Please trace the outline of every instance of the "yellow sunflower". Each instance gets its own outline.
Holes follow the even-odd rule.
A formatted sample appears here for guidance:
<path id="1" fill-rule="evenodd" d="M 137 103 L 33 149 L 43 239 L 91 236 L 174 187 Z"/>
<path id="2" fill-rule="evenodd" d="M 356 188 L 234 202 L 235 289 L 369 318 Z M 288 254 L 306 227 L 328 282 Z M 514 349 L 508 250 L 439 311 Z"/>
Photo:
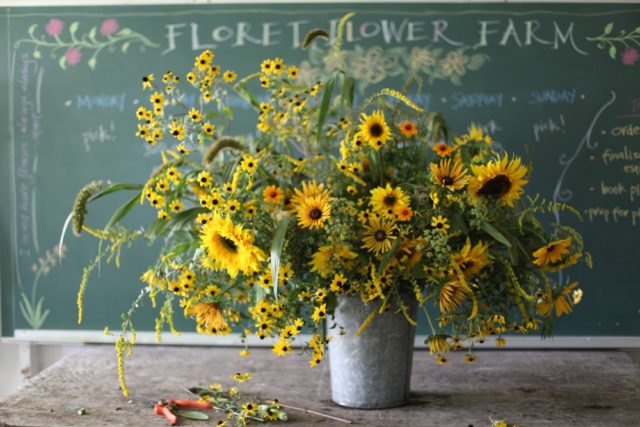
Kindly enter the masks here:
<path id="1" fill-rule="evenodd" d="M 312 256 L 312 260 L 309 264 L 311 267 L 311 272 L 317 272 L 321 277 L 325 278 L 332 274 L 336 267 L 341 267 L 359 256 L 350 249 L 347 245 L 338 243 L 340 244 L 330 245 L 320 247 L 316 253 Z"/>
<path id="2" fill-rule="evenodd" d="M 359 127 L 359 132 L 362 136 L 374 149 L 378 150 L 385 145 L 387 141 L 391 138 L 391 131 L 385 120 L 383 110 L 376 110 L 370 116 L 362 112 L 361 123 Z"/>
<path id="3" fill-rule="evenodd" d="M 502 204 L 512 207 L 515 201 L 519 199 L 523 191 L 523 187 L 528 181 L 524 178 L 527 174 L 528 170 L 526 166 L 522 165 L 520 158 L 516 156 L 510 161 L 506 152 L 503 158 L 492 161 L 485 165 L 471 166 L 474 175 L 469 184 L 469 190 L 473 199 L 489 199 L 501 202 Z"/>
<path id="4" fill-rule="evenodd" d="M 470 239 L 467 237 L 465 244 L 459 252 L 452 256 L 452 264 L 463 273 L 465 278 L 468 278 L 479 272 L 489 263 L 488 254 L 488 247 L 486 243 L 480 242 L 472 247 Z"/>
<path id="5" fill-rule="evenodd" d="M 234 225 L 229 217 L 224 218 L 215 214 L 212 219 L 203 226 L 201 234 L 201 245 L 207 252 L 211 267 L 216 271 L 226 269 L 229 275 L 234 279 L 240 271 L 248 276 L 259 270 L 261 262 L 266 259 L 265 253 L 259 248 L 253 245 L 254 237 L 250 230 L 246 230 L 240 225 Z"/>
<path id="6" fill-rule="evenodd" d="M 468 296 L 468 289 L 459 281 L 449 281 L 442 286 L 439 296 L 439 303 L 440 311 L 443 313 L 451 312 L 460 306 Z"/>
<path id="7" fill-rule="evenodd" d="M 330 198 L 327 196 L 316 196 L 312 197 L 304 198 L 300 203 L 295 205 L 294 208 L 298 218 L 298 224 L 304 228 L 322 228 L 325 222 L 329 217 L 331 213 L 331 209 Z"/>
<path id="8" fill-rule="evenodd" d="M 467 174 L 467 170 L 463 166 L 459 158 L 454 159 L 449 158 L 441 160 L 438 164 L 434 163 L 429 164 L 432 174 L 432 178 L 435 183 L 451 191 L 459 190 L 465 187 L 469 182 L 470 178 Z"/>
<path id="9" fill-rule="evenodd" d="M 572 292 L 578 286 L 578 282 L 573 282 L 566 286 L 554 295 L 547 295 L 538 302 L 537 311 L 542 315 L 546 317 L 550 316 L 553 309 L 555 308 L 556 317 L 560 317 L 562 315 L 571 313 L 573 309 L 573 305 L 570 296 Z"/>
<path id="10" fill-rule="evenodd" d="M 194 316 L 198 326 L 198 331 L 211 334 L 223 333 L 227 330 L 228 326 L 218 305 L 211 303 L 201 303 L 188 307 L 185 311 L 186 316 Z"/>
<path id="11" fill-rule="evenodd" d="M 306 199 L 317 197 L 329 198 L 329 190 L 325 189 L 324 184 L 318 184 L 314 181 L 306 181 L 302 183 L 302 190 L 295 188 L 294 195 L 291 199 L 291 204 L 299 204 Z"/>
<path id="12" fill-rule="evenodd" d="M 362 247 L 376 254 L 380 254 L 388 251 L 391 247 L 392 243 L 397 237 L 392 234 L 397 228 L 396 224 L 391 220 L 384 218 L 378 218 L 371 216 L 365 228 Z"/>
<path id="13" fill-rule="evenodd" d="M 409 198 L 400 187 L 392 188 L 387 182 L 386 187 L 378 187 L 372 190 L 371 191 L 371 196 L 370 203 L 374 210 L 375 211 L 388 215 L 393 215 L 396 209 L 410 204 Z"/>

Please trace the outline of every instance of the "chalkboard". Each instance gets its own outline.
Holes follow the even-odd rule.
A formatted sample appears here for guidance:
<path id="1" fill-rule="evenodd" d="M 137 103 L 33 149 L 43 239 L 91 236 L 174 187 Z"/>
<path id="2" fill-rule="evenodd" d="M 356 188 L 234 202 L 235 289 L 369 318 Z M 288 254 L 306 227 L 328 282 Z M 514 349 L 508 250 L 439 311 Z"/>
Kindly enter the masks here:
<path id="1" fill-rule="evenodd" d="M 428 109 L 442 111 L 454 129 L 463 134 L 472 121 L 492 134 L 496 145 L 523 156 L 536 166 L 527 192 L 575 205 L 585 219 L 582 223 L 566 213 L 550 219 L 579 228 L 594 259 L 593 270 L 581 267 L 572 272 L 570 279 L 580 281 L 586 294 L 583 302 L 557 324 L 559 336 L 640 336 L 640 284 L 635 272 L 640 259 L 637 243 L 640 215 L 640 13 L 639 5 L 429 4 L 393 4 L 229 5 L 0 8 L 0 177 L 0 254 L 2 335 L 36 327 L 46 330 L 102 330 L 105 325 L 116 329 L 121 315 L 143 286 L 137 279 L 153 259 L 153 249 L 140 242 L 126 252 L 120 269 L 103 263 L 99 277 L 94 275 L 87 290 L 84 325 L 76 325 L 76 292 L 84 265 L 94 257 L 98 242 L 89 237 L 69 238 L 61 265 L 54 254 L 62 226 L 78 190 L 88 181 L 112 179 L 123 182 L 143 182 L 159 159 L 156 153 L 136 139 L 134 113 L 142 98 L 139 79 L 150 72 L 160 77 L 167 69 L 184 74 L 199 50 L 213 49 L 222 66 L 243 75 L 255 71 L 264 57 L 281 57 L 300 66 L 300 79 L 314 81 L 334 65 L 322 60 L 326 42 L 316 43 L 312 50 L 299 49 L 305 33 L 316 26 L 334 31 L 340 17 L 351 10 L 357 13 L 347 27 L 345 45 L 350 66 L 366 91 L 399 86 L 404 79 L 414 79 L 409 95 Z M 115 207 L 127 199 L 114 198 L 91 205 L 90 224 L 101 227 Z M 256 115 L 238 98 L 236 120 L 230 133 L 251 133 Z M 152 312 L 143 310 L 136 320 L 139 330 L 152 330 Z M 149 217 L 141 206 L 131 219 L 131 224 Z M 184 321 L 178 327 L 191 332 L 194 325 Z M 34 315 L 40 301 L 40 316 Z"/>

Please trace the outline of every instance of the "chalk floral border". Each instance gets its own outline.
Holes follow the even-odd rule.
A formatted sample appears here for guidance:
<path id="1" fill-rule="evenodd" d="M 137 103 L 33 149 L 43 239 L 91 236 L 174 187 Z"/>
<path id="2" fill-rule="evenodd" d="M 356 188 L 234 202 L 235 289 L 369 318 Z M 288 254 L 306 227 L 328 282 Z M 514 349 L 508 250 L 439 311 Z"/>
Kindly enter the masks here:
<path id="1" fill-rule="evenodd" d="M 483 67 L 490 59 L 488 55 L 479 53 L 469 54 L 469 46 L 448 50 L 431 46 L 421 47 L 396 47 L 385 50 L 381 45 L 365 48 L 359 45 L 354 46 L 352 50 L 327 51 L 313 43 L 309 49 L 309 58 L 300 63 L 300 80 L 308 85 L 316 82 L 321 74 L 330 73 L 338 69 L 347 67 L 352 70 L 354 77 L 360 81 L 362 92 L 369 86 L 379 83 L 389 77 L 403 76 L 408 85 L 415 83 L 421 88 L 425 81 L 425 76 L 429 85 L 438 80 L 446 80 L 458 86 L 462 86 L 462 80 L 469 72 L 476 71 Z"/>
<path id="2" fill-rule="evenodd" d="M 64 21 L 52 17 L 45 26 L 43 34 L 38 34 L 38 24 L 31 25 L 28 30 L 29 38 L 17 40 L 13 46 L 17 49 L 22 44 L 30 44 L 34 45 L 33 57 L 39 60 L 42 56 L 41 50 L 50 49 L 49 56 L 58 60 L 59 67 L 65 70 L 81 63 L 87 51 L 91 55 L 85 64 L 93 71 L 96 67 L 99 54 L 105 49 L 113 53 L 118 48 L 125 55 L 133 44 L 137 44 L 141 52 L 146 48 L 157 48 L 161 46 L 151 41 L 145 36 L 126 27 L 122 28 L 117 20 L 112 18 L 106 19 L 83 34 L 79 34 L 80 25 L 78 21 L 71 22 L 68 27 Z"/>
<path id="3" fill-rule="evenodd" d="M 631 31 L 624 30 L 620 30 L 618 35 L 614 35 L 614 22 L 608 22 L 600 35 L 586 38 L 588 41 L 595 42 L 599 49 L 608 49 L 608 54 L 612 60 L 619 60 L 623 65 L 632 66 L 640 61 L 640 53 L 638 49 L 640 48 L 640 25 Z"/>

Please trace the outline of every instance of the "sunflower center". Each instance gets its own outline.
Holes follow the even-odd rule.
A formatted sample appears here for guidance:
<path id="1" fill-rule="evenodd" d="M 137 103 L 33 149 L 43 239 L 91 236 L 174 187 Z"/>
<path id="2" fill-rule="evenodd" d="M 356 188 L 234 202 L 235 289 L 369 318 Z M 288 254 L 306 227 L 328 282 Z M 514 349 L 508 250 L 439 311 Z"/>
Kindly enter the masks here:
<path id="1" fill-rule="evenodd" d="M 555 248 L 555 245 L 552 244 L 547 247 L 547 252 L 553 252 Z"/>
<path id="2" fill-rule="evenodd" d="M 380 242 L 385 241 L 387 237 L 386 233 L 382 230 L 377 230 L 374 234 L 374 236 L 375 240 Z"/>
<path id="3" fill-rule="evenodd" d="M 454 182 L 454 180 L 449 176 L 444 176 L 443 178 L 442 176 L 441 183 L 445 186 L 449 186 L 453 184 Z"/>
<path id="4" fill-rule="evenodd" d="M 383 127 L 378 123 L 373 123 L 369 128 L 369 132 L 372 136 L 376 138 L 381 136 L 383 132 Z"/>
<path id="5" fill-rule="evenodd" d="M 478 192 L 478 194 L 487 197 L 500 198 L 510 190 L 512 184 L 510 180 L 506 175 L 500 174 L 485 182 Z"/>
<path id="6" fill-rule="evenodd" d="M 227 249 L 232 252 L 237 252 L 238 247 L 234 241 L 230 239 L 220 235 L 219 237 L 220 241 L 223 245 Z"/>
<path id="7" fill-rule="evenodd" d="M 310 211 L 309 216 L 312 218 L 310 219 L 316 220 L 320 219 L 322 216 L 322 212 L 319 208 L 315 208 Z"/>
<path id="8" fill-rule="evenodd" d="M 386 206 L 390 206 L 391 207 L 395 205 L 397 199 L 396 198 L 394 195 L 388 195 L 384 197 L 383 202 Z"/>

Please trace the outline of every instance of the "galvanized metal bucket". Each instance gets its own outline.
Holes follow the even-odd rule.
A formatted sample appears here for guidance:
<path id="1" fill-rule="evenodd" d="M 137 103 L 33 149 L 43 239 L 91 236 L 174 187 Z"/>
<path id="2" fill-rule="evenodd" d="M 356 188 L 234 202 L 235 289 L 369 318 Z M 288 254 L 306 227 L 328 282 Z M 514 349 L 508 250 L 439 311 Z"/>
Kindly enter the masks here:
<path id="1" fill-rule="evenodd" d="M 382 314 L 377 315 L 361 335 L 355 336 L 356 332 L 378 304 L 372 303 L 366 305 L 356 296 L 340 296 L 335 313 L 335 322 L 346 329 L 346 334 L 331 333 L 332 338 L 329 344 L 329 356 L 332 392 L 332 400 L 339 405 L 353 408 L 372 409 L 390 408 L 406 404 L 409 399 L 415 329 L 402 314 L 396 314 L 394 307 Z M 410 308 L 412 318 L 416 319 L 417 303 L 411 295 L 403 299 Z"/>

